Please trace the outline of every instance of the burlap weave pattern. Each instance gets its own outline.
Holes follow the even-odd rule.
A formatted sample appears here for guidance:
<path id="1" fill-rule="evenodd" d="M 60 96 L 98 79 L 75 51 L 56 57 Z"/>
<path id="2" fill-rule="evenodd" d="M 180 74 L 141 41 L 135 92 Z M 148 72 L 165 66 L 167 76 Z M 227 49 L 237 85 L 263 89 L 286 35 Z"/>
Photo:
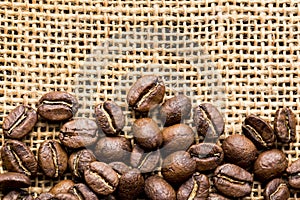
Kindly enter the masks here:
<path id="1" fill-rule="evenodd" d="M 79 98 L 81 106 L 77 115 L 93 118 L 93 106 L 103 100 L 112 99 L 122 106 L 127 117 L 124 133 L 130 137 L 130 126 L 133 119 L 125 101 L 128 88 L 140 75 L 152 73 L 159 73 L 163 76 L 167 86 L 167 98 L 181 92 L 192 97 L 194 107 L 199 102 L 212 102 L 217 104 L 222 111 L 226 123 L 225 132 L 221 139 L 233 133 L 241 133 L 241 124 L 247 114 L 256 114 L 271 122 L 278 107 L 285 106 L 292 108 L 295 112 L 297 121 L 297 141 L 282 148 L 287 156 L 289 163 L 298 158 L 300 151 L 299 147 L 300 81 L 299 75 L 300 47 L 300 0 L 269 1 L 259 0 L 226 1 L 216 0 L 139 1 L 110 1 L 74 0 L 14 1 L 2 0 L 0 6 L 0 134 L 4 117 L 18 104 L 27 104 L 35 108 L 38 100 L 44 93 L 54 90 L 61 90 L 71 92 Z M 48 138 L 57 138 L 61 124 L 49 123 L 40 120 L 32 132 L 22 140 L 36 153 L 41 142 Z M 135 36 L 148 31 L 171 33 L 175 40 L 166 39 L 164 44 L 170 41 L 170 47 L 154 43 L 148 46 L 140 41 L 142 47 L 130 45 L 133 40 L 138 40 Z M 59 180 L 51 181 L 39 172 L 28 191 L 38 194 L 46 191 Z M 250 199 L 262 199 L 263 187 L 255 181 Z M 185 42 L 177 43 L 183 36 L 193 42 L 186 46 Z M 291 191 L 291 200 L 300 196 L 296 191 Z M 60 179 L 71 178 L 70 172 Z M 213 89 L 217 82 L 217 98 Z M 1 146 L 5 137 L 1 133 Z M 108 48 L 104 45 L 110 45 L 117 48 Z M 150 36 L 149 40 L 153 41 L 155 36 Z M 204 74 L 208 71 L 214 74 Z M 190 124 L 191 120 L 184 121 Z M 4 169 L 0 167 L 0 173 Z"/>

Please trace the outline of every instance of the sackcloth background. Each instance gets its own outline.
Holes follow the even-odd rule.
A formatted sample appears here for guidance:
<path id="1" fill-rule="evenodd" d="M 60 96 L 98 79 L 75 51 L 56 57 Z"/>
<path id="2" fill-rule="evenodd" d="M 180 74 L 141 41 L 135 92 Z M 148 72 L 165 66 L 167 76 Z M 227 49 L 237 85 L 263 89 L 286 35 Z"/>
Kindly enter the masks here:
<path id="1" fill-rule="evenodd" d="M 135 119 L 126 104 L 126 94 L 131 84 L 142 75 L 156 73 L 162 76 L 167 88 L 165 99 L 178 94 L 185 94 L 191 97 L 194 106 L 202 102 L 212 102 L 221 110 L 225 120 L 225 133 L 220 137 L 220 141 L 230 134 L 241 133 L 241 124 L 248 114 L 256 114 L 269 121 L 273 121 L 276 109 L 283 106 L 291 107 L 296 114 L 297 124 L 297 133 L 296 142 L 282 147 L 290 163 L 299 157 L 300 105 L 300 65 L 300 0 L 232 0 L 228 1 L 214 0 L 139 1 L 77 0 L 24 0 L 1 0 L 0 6 L 0 133 L 4 117 L 17 105 L 26 104 L 36 108 L 37 101 L 45 93 L 51 91 L 67 91 L 75 95 L 79 99 L 80 107 L 76 117 L 85 117 L 94 118 L 94 106 L 104 100 L 113 100 L 122 107 L 127 117 L 123 135 L 131 137 L 130 126 Z M 32 132 L 22 140 L 36 153 L 41 142 L 46 139 L 57 138 L 61 125 L 40 120 Z M 56 180 L 50 180 L 41 173 L 36 177 L 28 191 L 35 195 L 47 191 L 60 180 L 72 178 L 68 171 L 64 176 Z M 262 199 L 263 188 L 258 182 L 254 182 L 250 199 Z M 300 199 L 300 193 L 292 190 L 290 199 Z M 4 136 L 0 134 L 0 145 L 4 144 Z M 193 126 L 191 118 L 183 122 Z M 196 144 L 200 140 L 195 136 Z M 5 171 L 0 167 L 0 173 Z"/>

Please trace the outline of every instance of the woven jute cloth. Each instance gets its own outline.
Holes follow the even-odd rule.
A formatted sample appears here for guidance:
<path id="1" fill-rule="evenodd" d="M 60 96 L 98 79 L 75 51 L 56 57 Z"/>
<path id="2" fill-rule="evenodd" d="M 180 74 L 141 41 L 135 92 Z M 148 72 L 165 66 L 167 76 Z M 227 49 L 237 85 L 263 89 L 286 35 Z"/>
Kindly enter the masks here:
<path id="1" fill-rule="evenodd" d="M 12 109 L 21 104 L 29 105 L 35 108 L 40 97 L 50 91 L 68 91 L 79 99 L 80 107 L 76 117 L 86 117 L 94 119 L 94 106 L 105 100 L 113 100 L 121 106 L 126 116 L 125 136 L 131 138 L 131 127 L 134 117 L 126 102 L 126 95 L 131 85 L 140 77 L 147 74 L 159 74 L 166 84 L 166 99 L 177 94 L 185 94 L 191 98 L 193 107 L 202 102 L 211 102 L 219 108 L 225 119 L 225 130 L 219 141 L 232 134 L 242 134 L 241 125 L 247 115 L 255 114 L 272 123 L 276 109 L 280 107 L 289 107 L 294 110 L 297 122 L 296 142 L 281 147 L 287 157 L 289 164 L 298 158 L 300 151 L 299 147 L 300 79 L 300 1 L 252 0 L 230 1 L 215 0 L 139 1 L 50 0 L 38 1 L 1 0 L 0 5 L 0 132 L 2 133 L 3 118 L 7 116 Z M 57 139 L 61 124 L 39 120 L 30 134 L 22 139 L 36 155 L 41 142 L 47 139 Z M 35 195 L 47 191 L 60 180 L 73 178 L 69 172 L 59 179 L 51 180 L 39 172 L 28 191 Z M 245 199 L 263 199 L 263 186 L 258 182 L 254 182 L 251 195 Z M 291 200 L 300 198 L 298 191 L 291 190 Z M 192 118 L 182 121 L 194 128 Z M 2 146 L 5 140 L 0 133 L 0 144 Z M 0 161 L 0 173 L 4 171 Z M 196 135 L 195 142 L 199 142 Z"/>

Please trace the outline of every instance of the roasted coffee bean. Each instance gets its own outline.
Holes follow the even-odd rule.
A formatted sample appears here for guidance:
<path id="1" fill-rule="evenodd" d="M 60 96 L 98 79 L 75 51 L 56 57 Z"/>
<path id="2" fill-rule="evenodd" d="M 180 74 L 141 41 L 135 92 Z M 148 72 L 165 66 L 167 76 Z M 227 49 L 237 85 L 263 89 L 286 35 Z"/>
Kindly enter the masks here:
<path id="1" fill-rule="evenodd" d="M 243 168 L 248 169 L 253 163 L 256 160 L 258 152 L 255 146 L 252 142 L 252 141 L 245 137 L 245 136 L 237 134 L 236 134 L 229 136 L 224 140 L 222 144 L 222 148 L 224 152 L 225 160 L 230 163 L 235 164 Z"/>
<path id="2" fill-rule="evenodd" d="M 165 101 L 162 105 L 160 111 L 161 119 L 164 119 L 165 121 L 165 126 L 169 126 L 180 123 L 186 118 L 189 117 L 191 110 L 191 105 L 192 107 L 191 100 L 191 99 L 184 95 L 177 95 Z"/>
<path id="3" fill-rule="evenodd" d="M 3 127 L 3 132 L 6 137 L 14 139 L 20 139 L 27 135 L 32 130 L 36 123 L 38 118 L 37 115 L 36 111 L 32 108 L 28 106 L 21 105 L 19 106 L 18 106 L 10 112 L 8 116 L 4 119 L 2 129 Z"/>
<path id="4" fill-rule="evenodd" d="M 129 166 L 122 162 L 113 162 L 109 163 L 109 167 L 110 165 L 114 170 L 115 171 L 121 176 L 123 174 L 127 172 L 131 169 Z"/>
<path id="5" fill-rule="evenodd" d="M 211 104 L 207 103 L 203 103 L 198 106 L 194 109 L 193 119 L 197 130 L 197 133 L 207 141 L 211 142 L 215 142 L 218 138 L 223 132 L 224 130 L 225 123 L 222 115 L 216 107 Z"/>
<path id="6" fill-rule="evenodd" d="M 15 172 L 6 172 L 1 174 L 0 175 L 0 188 L 25 188 L 30 186 L 31 182 L 29 177 L 23 174 Z"/>
<path id="7" fill-rule="evenodd" d="M 207 199 L 208 200 L 230 200 L 230 199 L 223 196 L 219 194 L 215 193 L 210 193 Z"/>
<path id="8" fill-rule="evenodd" d="M 161 177 L 155 175 L 148 177 L 145 181 L 145 190 L 144 188 L 147 197 L 152 200 L 176 200 L 176 195 L 175 191 L 171 185 Z"/>
<path id="9" fill-rule="evenodd" d="M 233 164 L 225 164 L 218 167 L 217 167 L 214 173 L 213 182 L 215 186 L 220 192 L 229 197 L 234 197 L 236 198 L 245 196 L 251 193 L 252 184 L 253 182 L 253 178 L 251 174 L 249 172 L 238 166 Z"/>
<path id="10" fill-rule="evenodd" d="M 26 191 L 20 190 L 12 190 L 14 191 L 10 191 L 9 193 L 4 196 L 2 200 L 33 200 L 35 199 L 31 196 L 33 195 L 28 194 Z"/>
<path id="11" fill-rule="evenodd" d="M 45 175 L 52 178 L 56 178 L 60 176 L 64 173 L 67 168 L 68 157 L 66 152 L 57 141 L 51 140 L 45 140 L 40 146 L 38 152 L 38 162 Z"/>
<path id="12" fill-rule="evenodd" d="M 95 109 L 96 119 L 99 126 L 105 134 L 110 135 L 117 135 L 123 128 L 125 124 L 125 117 L 122 110 L 120 106 L 119 106 L 114 102 L 110 101 L 106 101 L 96 106 Z"/>
<path id="13" fill-rule="evenodd" d="M 262 182 L 264 182 L 276 177 L 277 177 L 283 174 L 283 173 L 286 169 L 288 165 L 288 162 L 284 153 L 281 151 L 277 149 L 271 149 L 273 150 L 268 150 L 261 153 L 258 157 L 254 164 L 254 170 L 253 168 L 254 175 L 256 178 Z"/>
<path id="14" fill-rule="evenodd" d="M 95 161 L 96 161 L 96 158 L 92 151 L 87 149 L 81 149 L 71 154 L 68 160 L 68 165 L 71 172 L 74 177 L 79 178 L 83 177 L 84 169 L 88 166 L 90 162 Z"/>
<path id="15" fill-rule="evenodd" d="M 243 132 L 245 136 L 249 138 L 256 146 L 259 149 L 263 149 L 272 148 L 274 145 L 276 141 L 276 137 L 272 128 L 269 123 L 266 122 L 266 121 L 259 117 L 254 115 L 249 115 L 244 121 L 242 127 Z"/>
<path id="16" fill-rule="evenodd" d="M 141 173 L 138 169 L 131 169 L 125 173 L 120 177 L 119 182 L 117 193 L 118 199 L 123 200 L 135 200 L 140 195 L 144 188 L 144 183 L 145 185 L 144 179 Z"/>
<path id="17" fill-rule="evenodd" d="M 72 195 L 78 196 L 76 197 L 80 200 L 98 200 L 98 198 L 96 194 L 92 191 L 91 190 L 88 186 L 82 183 L 78 183 L 74 185 L 72 186 L 74 187 L 70 188 L 69 193 L 74 194 Z"/>
<path id="18" fill-rule="evenodd" d="M 278 179 L 274 179 L 267 184 L 265 188 L 264 194 L 265 200 L 287 200 L 290 196 L 290 194 L 289 189 L 286 183 L 282 179 L 276 178 Z"/>
<path id="19" fill-rule="evenodd" d="M 48 192 L 44 192 L 46 193 L 42 193 L 34 200 L 55 200 L 54 195 Z"/>
<path id="20" fill-rule="evenodd" d="M 51 188 L 49 192 L 55 195 L 61 193 L 68 193 L 70 189 L 71 188 L 73 187 L 75 183 L 71 180 L 62 180 L 59 182 Z"/>
<path id="21" fill-rule="evenodd" d="M 41 97 L 38 103 L 38 113 L 44 118 L 51 121 L 61 121 L 69 119 L 73 117 L 76 113 L 78 109 L 79 105 L 77 99 L 72 95 L 66 92 L 60 91 L 53 91 L 48 93 L 47 93 Z"/>
<path id="22" fill-rule="evenodd" d="M 129 90 L 127 96 L 127 101 L 130 107 L 131 107 L 135 110 L 141 112 L 147 112 L 151 109 L 155 108 L 156 106 L 162 102 L 165 94 L 165 86 L 161 78 L 157 76 L 151 75 L 146 75 L 137 80 L 132 86 Z"/>
<path id="23" fill-rule="evenodd" d="M 292 162 L 292 164 L 286 169 L 288 176 L 288 181 L 290 186 L 297 189 L 300 189 L 300 159 L 295 160 L 297 161 Z"/>
<path id="24" fill-rule="evenodd" d="M 181 185 L 177 192 L 177 200 L 188 200 L 193 199 L 198 200 L 203 199 L 201 200 L 207 199 L 209 192 L 210 185 L 208 177 L 205 175 L 197 172 L 193 174 L 191 178 Z"/>
<path id="25" fill-rule="evenodd" d="M 140 118 L 142 119 L 137 119 L 134 123 L 132 127 L 133 134 L 136 142 L 139 145 L 144 149 L 149 151 L 158 149 L 161 145 L 163 141 L 162 133 L 159 128 L 156 122 L 150 118 Z"/>
<path id="26" fill-rule="evenodd" d="M 57 200 L 80 200 L 78 197 L 70 193 L 58 193 L 60 194 L 56 194 L 54 199 Z"/>
<path id="27" fill-rule="evenodd" d="M 188 153 L 184 151 L 178 151 L 173 153 L 168 156 L 163 160 L 161 172 L 165 180 L 174 185 L 180 184 L 187 180 L 195 171 L 196 167 L 196 162 L 190 157 L 189 153 Z"/>
<path id="28" fill-rule="evenodd" d="M 296 138 L 295 139 L 296 131 L 296 122 L 295 115 L 291 109 L 287 108 L 279 108 L 276 112 L 274 122 L 274 131 L 277 137 L 277 141 L 278 140 L 283 143 L 287 143 L 294 142 Z"/>
<path id="29" fill-rule="evenodd" d="M 28 176 L 35 176 L 37 173 L 38 168 L 38 164 L 36 159 L 30 148 L 26 146 L 27 145 L 22 142 L 17 140 L 7 140 L 3 146 L 1 150 L 2 165 L 9 171 L 22 173 Z"/>
<path id="30" fill-rule="evenodd" d="M 75 119 L 66 123 L 62 126 L 60 131 L 59 138 L 62 144 L 67 147 L 72 148 L 76 148 L 87 147 L 92 145 L 97 141 L 98 137 L 98 127 L 95 121 L 87 118 L 78 118 L 80 119 Z"/>
<path id="31" fill-rule="evenodd" d="M 130 162 L 132 166 L 139 169 L 142 173 L 146 173 L 154 171 L 155 169 L 158 165 L 161 157 L 160 155 L 160 151 L 158 150 L 147 152 L 146 152 L 141 148 L 139 146 L 135 145 L 132 151 L 130 159 Z"/>
<path id="32" fill-rule="evenodd" d="M 119 182 L 118 174 L 107 164 L 102 162 L 95 161 L 90 163 L 89 168 L 87 168 L 84 172 L 84 178 L 88 186 L 96 193 L 102 195 L 108 195 L 114 192 L 118 186 Z"/>
<path id="33" fill-rule="evenodd" d="M 224 154 L 222 148 L 216 144 L 212 143 L 198 143 L 200 144 L 192 145 L 188 150 L 188 151 L 192 158 L 196 163 L 196 171 L 202 172 L 206 171 L 213 170 L 222 163 L 224 158 Z"/>
<path id="34" fill-rule="evenodd" d="M 131 146 L 130 141 L 123 137 L 119 136 L 117 137 L 104 137 L 100 139 L 99 140 L 96 145 L 95 150 L 95 154 L 97 159 L 103 162 L 110 163 L 110 162 L 119 161 L 124 162 L 128 161 L 130 154 L 131 150 Z"/>
<path id="35" fill-rule="evenodd" d="M 182 150 L 186 151 L 194 142 L 194 133 L 192 129 L 188 125 L 182 124 L 176 124 L 163 129 L 162 133 L 163 137 L 163 148 L 161 148 L 161 152 L 163 155 L 167 155 L 174 152 Z"/>

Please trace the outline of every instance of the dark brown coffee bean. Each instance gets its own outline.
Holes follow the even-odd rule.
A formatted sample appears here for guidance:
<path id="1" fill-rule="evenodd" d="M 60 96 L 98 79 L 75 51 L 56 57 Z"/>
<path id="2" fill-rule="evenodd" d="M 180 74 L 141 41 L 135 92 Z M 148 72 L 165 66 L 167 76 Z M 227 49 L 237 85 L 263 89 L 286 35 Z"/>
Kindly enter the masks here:
<path id="1" fill-rule="evenodd" d="M 165 126 L 170 126 L 176 124 L 181 123 L 183 119 L 189 117 L 191 110 L 191 105 L 192 107 L 191 100 L 191 99 L 184 95 L 177 95 L 165 101 L 162 105 L 160 110 L 160 114 L 162 119 L 165 119 Z"/>
<path id="2" fill-rule="evenodd" d="M 88 186 L 96 193 L 102 195 L 108 195 L 114 192 L 118 186 L 119 182 L 118 174 L 107 164 L 102 162 L 95 161 L 90 163 L 89 168 L 87 168 L 84 172 L 84 178 Z"/>
<path id="3" fill-rule="evenodd" d="M 224 156 L 224 154 L 222 148 L 216 144 L 212 143 L 198 143 L 200 144 L 193 145 L 190 147 L 188 151 L 192 158 L 196 163 L 196 171 L 202 172 L 206 171 L 213 170 L 219 165 L 223 162 Z"/>
<path id="4" fill-rule="evenodd" d="M 278 140 L 283 143 L 287 143 L 294 142 L 296 138 L 295 139 L 296 131 L 296 122 L 295 115 L 291 109 L 287 108 L 279 108 L 276 112 L 274 122 L 274 131 L 277 137 L 277 141 Z"/>
<path id="5" fill-rule="evenodd" d="M 125 124 L 125 117 L 121 108 L 115 102 L 109 101 L 105 101 L 95 107 L 95 111 L 97 122 L 99 126 L 105 134 L 110 135 L 117 135 L 123 128 Z"/>
<path id="6" fill-rule="evenodd" d="M 68 165 L 71 172 L 73 176 L 79 178 L 83 177 L 84 169 L 88 166 L 90 162 L 95 161 L 96 161 L 96 158 L 92 151 L 87 149 L 81 149 L 71 154 L 68 160 Z"/>
<path id="7" fill-rule="evenodd" d="M 222 144 L 222 148 L 224 152 L 225 160 L 229 162 L 230 163 L 235 164 L 243 168 L 248 169 L 253 163 L 256 160 L 258 152 L 255 146 L 252 142 L 252 141 L 245 137 L 245 136 L 237 134 L 236 134 L 229 136 L 224 140 Z"/>
<path id="8" fill-rule="evenodd" d="M 130 141 L 123 137 L 119 136 L 117 137 L 106 137 L 100 138 L 96 145 L 95 150 L 95 154 L 98 160 L 108 163 L 116 161 L 124 162 L 128 162 L 131 150 L 131 146 Z"/>
<path id="9" fill-rule="evenodd" d="M 191 178 L 181 185 L 177 192 L 177 200 L 188 200 L 192 199 L 197 200 L 203 199 L 201 200 L 207 199 L 209 192 L 210 185 L 208 177 L 205 175 L 197 172 L 193 174 Z"/>
<path id="10" fill-rule="evenodd" d="M 153 75 L 146 75 L 137 80 L 132 86 L 129 90 L 128 94 L 127 95 L 127 101 L 130 107 L 131 107 L 135 110 L 141 112 L 147 112 L 151 109 L 155 108 L 156 106 L 162 102 L 165 94 L 165 86 L 161 78 Z"/>
<path id="11" fill-rule="evenodd" d="M 58 193 L 60 194 L 56 194 L 54 199 L 57 200 L 80 200 L 78 197 L 70 193 Z"/>
<path id="12" fill-rule="evenodd" d="M 288 181 L 290 186 L 297 189 L 300 189 L 300 159 L 298 159 L 293 162 L 292 163 L 286 170 L 288 175 Z"/>
<path id="13" fill-rule="evenodd" d="M 219 194 L 214 193 L 210 193 L 207 199 L 208 200 L 230 200 L 230 199 L 223 196 Z"/>
<path id="14" fill-rule="evenodd" d="M 36 159 L 30 148 L 26 146 L 23 142 L 15 140 L 7 140 L 3 146 L 1 150 L 2 165 L 9 171 L 22 173 L 28 176 L 35 176 L 37 173 L 38 168 L 38 164 Z"/>
<path id="15" fill-rule="evenodd" d="M 177 124 L 166 128 L 162 130 L 163 140 L 163 148 L 161 148 L 161 152 L 163 155 L 167 155 L 174 152 L 182 150 L 186 151 L 194 142 L 194 133 L 192 129 L 192 128 L 187 125 L 183 124 Z"/>
<path id="16" fill-rule="evenodd" d="M 42 193 L 34 200 L 55 200 L 54 195 L 48 192 L 44 192 L 46 193 Z"/>
<path id="17" fill-rule="evenodd" d="M 152 200 L 176 200 L 176 195 L 175 191 L 170 184 L 161 177 L 160 177 L 156 175 L 148 177 L 145 181 L 145 192 L 148 198 Z"/>
<path id="18" fill-rule="evenodd" d="M 143 173 L 153 172 L 158 165 L 160 161 L 161 155 L 160 157 L 160 152 L 159 150 L 147 152 L 146 153 L 143 149 L 136 145 L 133 149 L 131 154 L 130 161 L 131 165 L 136 168 L 137 168 Z"/>
<path id="19" fill-rule="evenodd" d="M 269 180 L 273 178 L 281 176 L 286 169 L 288 165 L 288 162 L 284 153 L 281 151 L 277 149 L 271 149 L 273 150 L 268 150 L 261 153 L 258 157 L 254 164 L 254 170 L 253 168 L 254 175 L 259 181 L 264 182 Z"/>
<path id="20" fill-rule="evenodd" d="M 287 200 L 290 196 L 290 194 L 289 189 L 286 183 L 281 179 L 277 178 L 278 179 L 274 179 L 267 184 L 265 189 L 264 194 L 265 200 Z"/>
<path id="21" fill-rule="evenodd" d="M 184 151 L 178 151 L 173 153 L 168 156 L 163 160 L 161 172 L 165 180 L 172 184 L 180 184 L 187 180 L 195 171 L 196 167 L 196 162 L 190 157 L 189 153 L 188 153 Z"/>
<path id="22" fill-rule="evenodd" d="M 10 191 L 9 193 L 4 196 L 2 200 L 33 200 L 35 199 L 31 196 L 33 195 L 28 194 L 26 191 L 20 190 L 12 190 L 14 191 Z"/>
<path id="23" fill-rule="evenodd" d="M 244 121 L 242 127 L 243 132 L 245 136 L 249 138 L 256 146 L 258 149 L 262 149 L 271 148 L 273 147 L 276 141 L 276 137 L 272 128 L 269 123 L 266 122 L 266 121 L 259 117 L 254 115 L 249 115 Z"/>
<path id="24" fill-rule="evenodd" d="M 129 167 L 129 166 L 122 162 L 113 162 L 109 163 L 109 167 L 110 165 L 114 170 L 115 171 L 121 176 L 123 174 L 129 171 L 130 170 L 132 169 Z"/>
<path id="25" fill-rule="evenodd" d="M 68 193 L 70 189 L 71 188 L 73 187 L 75 183 L 71 180 L 63 180 L 59 182 L 51 188 L 49 192 L 55 195 L 61 193 Z"/>
<path id="26" fill-rule="evenodd" d="M 20 139 L 27 135 L 33 128 L 35 125 L 38 119 L 36 111 L 32 108 L 28 106 L 27 106 L 22 105 L 18 106 L 10 112 L 8 116 L 4 119 L 2 129 L 3 127 L 3 132 L 6 137 L 14 139 Z"/>
<path id="27" fill-rule="evenodd" d="M 37 106 L 39 115 L 40 115 L 44 118 L 51 121 L 61 121 L 69 119 L 73 117 L 77 111 L 79 106 L 78 103 L 77 99 L 72 95 L 66 92 L 60 91 L 53 91 L 48 93 L 47 93 L 41 97 L 39 101 Z"/>
<path id="28" fill-rule="evenodd" d="M 225 164 L 218 167 L 217 167 L 214 173 L 213 182 L 216 188 L 223 194 L 230 197 L 242 197 L 247 195 L 251 193 L 253 178 L 251 174 L 249 172 L 238 166 L 233 164 Z"/>
<path id="29" fill-rule="evenodd" d="M 38 152 L 38 162 L 45 175 L 52 178 L 56 178 L 60 176 L 64 173 L 67 168 L 68 157 L 66 152 L 57 141 L 51 140 L 45 140 L 40 146 Z"/>
<path id="30" fill-rule="evenodd" d="M 216 107 L 211 104 L 207 103 L 203 103 L 198 106 L 194 109 L 193 119 L 196 126 L 197 132 L 197 133 L 207 141 L 215 142 L 223 132 L 224 131 L 225 123 L 222 115 Z"/>
<path id="31" fill-rule="evenodd" d="M 29 177 L 23 174 L 15 172 L 6 172 L 1 174 L 0 175 L 0 188 L 25 188 L 30 186 L 31 182 Z"/>
<path id="32" fill-rule="evenodd" d="M 59 138 L 62 144 L 67 147 L 72 148 L 76 148 L 87 147 L 92 145 L 97 141 L 98 137 L 98 127 L 95 121 L 87 118 L 78 118 L 80 119 L 75 119 L 66 123 L 62 126 L 60 131 Z"/>
<path id="33" fill-rule="evenodd" d="M 117 191 L 118 199 L 123 200 L 135 200 L 140 195 L 144 188 L 144 183 L 145 185 L 144 179 L 141 173 L 138 169 L 131 169 L 122 175 L 119 180 L 118 190 Z"/>
<path id="34" fill-rule="evenodd" d="M 133 134 L 136 142 L 141 147 L 146 150 L 150 150 L 149 151 L 158 149 L 161 145 L 163 141 L 162 133 L 159 128 L 156 122 L 150 118 L 140 118 L 142 119 L 137 119 L 134 123 L 132 127 Z"/>
<path id="35" fill-rule="evenodd" d="M 79 183 L 75 184 L 71 189 L 70 187 L 69 193 L 74 194 L 72 195 L 78 196 L 76 197 L 80 200 L 98 200 L 98 198 L 96 194 L 92 191 L 91 190 L 88 186 L 82 183 Z"/>

